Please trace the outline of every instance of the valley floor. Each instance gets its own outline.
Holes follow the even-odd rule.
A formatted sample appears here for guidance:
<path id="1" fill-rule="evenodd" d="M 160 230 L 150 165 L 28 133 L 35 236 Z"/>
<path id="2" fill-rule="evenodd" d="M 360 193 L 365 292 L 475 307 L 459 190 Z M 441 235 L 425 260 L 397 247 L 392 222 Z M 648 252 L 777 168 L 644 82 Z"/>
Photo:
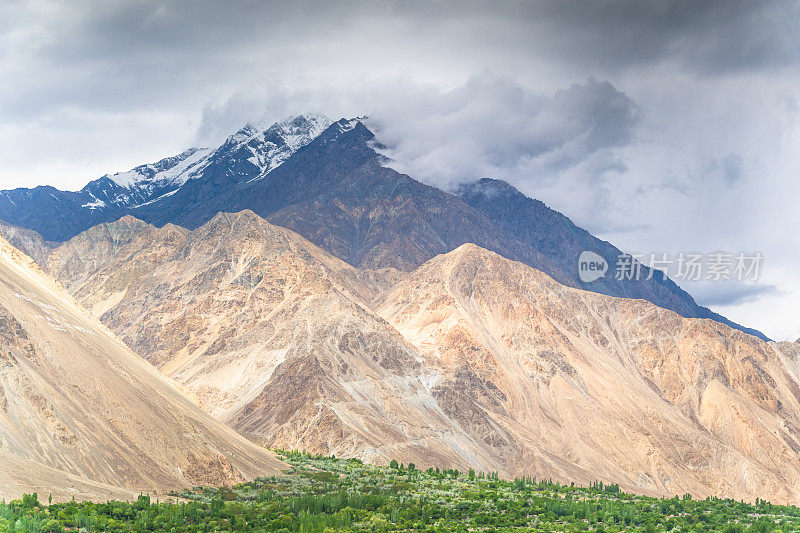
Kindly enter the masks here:
<path id="1" fill-rule="evenodd" d="M 633 532 L 690 531 L 756 532 L 800 530 L 800 507 L 778 506 L 760 500 L 753 504 L 713 498 L 695 501 L 688 496 L 662 499 L 622 493 L 616 485 L 593 484 L 589 487 L 566 486 L 546 480 L 528 478 L 505 481 L 493 474 L 432 469 L 420 471 L 412 465 L 369 466 L 356 459 L 348 460 L 290 452 L 278 452 L 288 469 L 283 474 L 225 488 L 195 487 L 162 502 L 143 495 L 135 502 L 42 504 L 34 494 L 0 505 L 0 531 L 284 531 L 318 532 L 335 531 L 559 531 Z"/>

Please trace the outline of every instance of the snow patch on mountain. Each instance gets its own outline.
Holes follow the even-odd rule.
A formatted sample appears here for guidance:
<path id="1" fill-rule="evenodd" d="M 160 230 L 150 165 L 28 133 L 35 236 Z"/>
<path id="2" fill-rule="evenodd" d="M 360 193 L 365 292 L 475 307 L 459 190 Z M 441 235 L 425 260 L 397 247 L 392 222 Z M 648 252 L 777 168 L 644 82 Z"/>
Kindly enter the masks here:
<path id="1" fill-rule="evenodd" d="M 237 132 L 226 140 L 218 152 L 226 154 L 235 154 L 243 151 L 247 161 L 257 168 L 256 176 L 247 181 L 258 180 L 279 166 L 298 150 L 311 142 L 333 123 L 326 116 L 319 114 L 306 114 L 290 118 L 283 121 L 270 124 L 266 122 L 250 122 Z"/>
<path id="2" fill-rule="evenodd" d="M 87 198 L 81 207 L 92 210 L 102 210 L 111 206 L 133 208 L 150 203 L 178 189 L 189 180 L 201 174 L 214 150 L 207 148 L 191 148 L 178 155 L 162 159 L 156 163 L 141 165 L 129 171 L 104 176 L 90 183 L 81 191 Z"/>
<path id="3" fill-rule="evenodd" d="M 123 188 L 133 189 L 140 186 L 145 182 L 151 182 L 163 185 L 169 184 L 182 185 L 194 174 L 213 151 L 208 148 L 191 148 L 176 156 L 163 159 L 156 163 L 139 166 L 127 172 L 118 173 L 107 177 Z"/>
<path id="4" fill-rule="evenodd" d="M 177 193 L 181 188 L 176 188 L 164 194 L 146 202 L 136 205 L 132 206 L 133 209 L 137 209 L 154 203 L 171 196 Z"/>
<path id="5" fill-rule="evenodd" d="M 102 208 L 106 206 L 106 202 L 97 198 L 90 193 L 90 196 L 92 200 L 82 205 L 81 207 L 91 209 L 98 209 Z"/>
<path id="6" fill-rule="evenodd" d="M 357 124 L 367 117 L 357 117 L 352 119 L 343 119 L 338 122 L 340 133 L 344 133 L 351 130 L 355 128 Z"/>

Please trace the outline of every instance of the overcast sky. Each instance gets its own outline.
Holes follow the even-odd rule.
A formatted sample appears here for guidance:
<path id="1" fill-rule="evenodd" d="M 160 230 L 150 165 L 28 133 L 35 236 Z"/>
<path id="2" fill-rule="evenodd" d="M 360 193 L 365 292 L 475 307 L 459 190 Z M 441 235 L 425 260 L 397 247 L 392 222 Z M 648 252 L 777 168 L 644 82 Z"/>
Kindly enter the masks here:
<path id="1" fill-rule="evenodd" d="M 0 10 L 0 188 L 48 184 L 76 190 L 92 179 L 176 153 L 193 144 L 214 145 L 249 119 L 276 119 L 313 110 L 334 118 L 369 115 L 368 124 L 388 147 L 396 167 L 423 181 L 446 187 L 481 177 L 503 178 L 566 214 L 597 235 L 632 253 L 760 252 L 766 257 L 758 283 L 681 283 L 703 304 L 778 339 L 800 338 L 800 238 L 800 179 L 800 6 L 797 2 L 675 1 L 410 2 L 120 1 L 2 1 Z"/>

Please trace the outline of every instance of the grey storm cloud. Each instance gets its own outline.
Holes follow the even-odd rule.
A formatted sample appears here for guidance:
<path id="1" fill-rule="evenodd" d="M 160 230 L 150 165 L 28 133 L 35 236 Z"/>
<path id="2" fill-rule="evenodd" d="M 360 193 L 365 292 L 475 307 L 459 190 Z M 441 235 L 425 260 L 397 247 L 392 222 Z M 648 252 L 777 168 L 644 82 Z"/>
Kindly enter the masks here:
<path id="1" fill-rule="evenodd" d="M 546 50 L 563 61 L 578 58 L 586 64 L 617 68 L 632 68 L 644 63 L 668 61 L 677 63 L 703 74 L 733 71 L 769 69 L 795 65 L 799 58 L 797 21 L 800 14 L 800 3 L 776 0 L 760 2 L 744 0 L 683 0 L 671 1 L 651 0 L 608 2 L 591 1 L 567 2 L 554 0 L 550 2 L 535 2 L 527 6 L 527 15 L 543 22 L 552 29 L 545 32 L 552 43 Z"/>
<path id="2" fill-rule="evenodd" d="M 608 82 L 591 78 L 548 94 L 524 86 L 511 79 L 483 73 L 472 77 L 457 87 L 445 89 L 404 79 L 369 83 L 358 88 L 329 86 L 322 92 L 307 88 L 289 88 L 279 82 L 268 83 L 259 90 L 237 93 L 221 103 L 205 107 L 195 142 L 202 145 L 216 145 L 248 120 L 278 120 L 298 111 L 322 111 L 336 118 L 362 116 L 384 147 L 381 151 L 391 160 L 389 166 L 423 181 L 448 189 L 460 183 L 489 176 L 503 178 L 524 189 L 534 190 L 543 185 L 556 184 L 568 171 L 573 185 L 565 188 L 573 191 L 568 206 L 575 207 L 576 202 L 595 205 L 595 212 L 604 208 L 606 192 L 601 182 L 605 173 L 622 172 L 626 168 L 615 150 L 632 141 L 641 111 L 633 100 Z"/>
<path id="3" fill-rule="evenodd" d="M 17 73 L 15 86 L 1 91 L 4 114 L 23 119 L 66 105 L 119 112 L 134 107 L 171 106 L 185 101 L 187 91 L 207 98 L 230 90 L 229 82 L 257 84 L 262 76 L 291 75 L 293 63 L 302 62 L 310 68 L 332 63 L 342 69 L 371 70 L 380 59 L 410 72 L 416 63 L 448 59 L 442 67 L 456 71 L 496 66 L 536 80 L 535 63 L 544 57 L 573 70 L 603 76 L 604 71 L 635 68 L 643 64 L 673 63 L 703 74 L 777 68 L 798 62 L 797 2 L 619 0 L 615 1 L 453 2 L 306 2 L 187 0 L 152 2 L 136 0 L 92 0 L 27 2 L 18 0 L 0 5 L 3 60 Z"/>
<path id="4" fill-rule="evenodd" d="M 555 178 L 562 171 L 578 164 L 601 152 L 626 144 L 631 140 L 638 117 L 638 108 L 631 99 L 608 82 L 592 78 L 546 96 L 508 80 L 488 77 L 477 77 L 450 91 L 404 91 L 403 97 L 389 100 L 371 110 L 369 123 L 382 143 L 387 146 L 386 155 L 395 161 L 396 168 L 426 181 L 447 187 L 463 181 L 471 181 L 488 176 L 499 176 L 514 180 Z M 606 164 L 620 169 L 621 164 L 609 156 Z M 536 166 L 536 173 L 528 172 Z"/>
<path id="5" fill-rule="evenodd" d="M 393 26 L 414 36 L 441 25 L 456 32 L 473 22 L 479 32 L 471 37 L 478 44 L 492 40 L 504 44 L 537 45 L 537 49 L 556 56 L 561 60 L 629 66 L 641 62 L 672 58 L 702 70 L 720 71 L 759 68 L 792 64 L 798 59 L 796 20 L 800 9 L 796 2 L 777 1 L 755 2 L 744 0 L 635 0 L 613 1 L 579 0 L 566 2 L 562 0 L 516 1 L 500 3 L 478 2 L 418 2 L 385 3 L 301 1 L 289 2 L 186 0 L 162 2 L 112 1 L 76 4 L 74 23 L 66 30 L 85 35 L 84 39 L 44 47 L 54 58 L 90 60 L 121 53 L 129 57 L 149 57 L 153 52 L 167 48 L 190 55 L 197 50 L 214 49 L 220 45 L 245 47 L 272 40 L 325 38 L 352 31 L 365 31 L 364 23 L 376 24 L 390 31 Z"/>

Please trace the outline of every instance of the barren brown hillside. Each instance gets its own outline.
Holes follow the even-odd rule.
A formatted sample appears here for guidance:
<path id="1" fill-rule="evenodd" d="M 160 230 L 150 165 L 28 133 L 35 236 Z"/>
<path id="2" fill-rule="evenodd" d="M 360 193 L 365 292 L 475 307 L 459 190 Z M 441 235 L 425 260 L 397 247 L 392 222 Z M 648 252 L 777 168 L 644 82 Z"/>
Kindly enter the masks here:
<path id="1" fill-rule="evenodd" d="M 800 398 L 797 345 L 768 343 L 711 320 L 687 319 L 645 301 L 615 298 L 566 287 L 539 271 L 469 244 L 433 259 L 412 272 L 358 270 L 333 257 L 291 231 L 272 225 L 250 212 L 222 214 L 191 233 L 171 225 L 159 229 L 128 218 L 79 235 L 50 254 L 45 265 L 131 347 L 177 381 L 206 410 L 257 443 L 387 462 L 390 458 L 440 466 L 452 465 L 586 483 L 600 479 L 640 493 L 671 495 L 686 493 L 799 502 Z"/>
<path id="2" fill-rule="evenodd" d="M 201 483 L 223 484 L 279 471 L 282 464 L 265 451 L 253 445 L 191 404 L 171 383 L 129 349 L 26 257 L 0 238 L 0 448 L 0 497 L 19 497 L 21 490 L 47 489 L 57 497 L 117 497 L 130 492 L 176 489 Z"/>

